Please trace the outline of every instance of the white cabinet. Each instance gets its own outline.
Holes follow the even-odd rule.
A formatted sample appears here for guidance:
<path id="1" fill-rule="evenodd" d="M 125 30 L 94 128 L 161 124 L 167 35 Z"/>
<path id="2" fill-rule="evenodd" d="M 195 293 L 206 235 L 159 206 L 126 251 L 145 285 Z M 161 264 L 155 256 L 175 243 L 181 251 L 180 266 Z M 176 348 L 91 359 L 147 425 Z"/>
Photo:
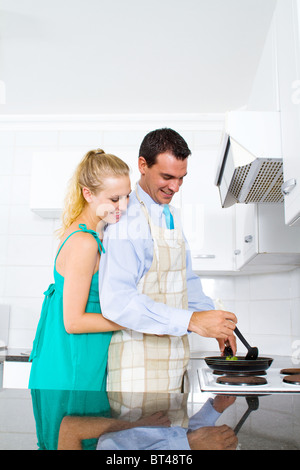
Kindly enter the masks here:
<path id="1" fill-rule="evenodd" d="M 65 151 L 45 152 L 35 153 L 33 157 L 31 179 L 30 207 L 32 211 L 45 218 L 59 218 L 61 214 L 68 182 L 72 175 L 77 165 L 83 156 L 81 151 L 63 152 Z"/>
<path id="2" fill-rule="evenodd" d="M 192 259 L 193 270 L 198 273 L 202 274 L 205 272 L 221 272 L 233 271 L 234 267 L 234 257 L 233 253 L 234 249 L 234 208 L 222 209 L 220 201 L 218 189 L 215 185 L 215 179 L 218 155 L 218 149 L 205 149 L 193 152 L 189 158 L 188 167 L 188 173 L 184 180 L 181 190 L 181 201 L 183 228 L 190 247 Z"/>
<path id="3" fill-rule="evenodd" d="M 257 204 L 239 205 L 238 203 L 235 208 L 236 210 L 235 221 L 236 233 L 235 260 L 235 268 L 238 270 L 254 258 L 258 252 L 258 242 L 257 219 Z"/>
<path id="4" fill-rule="evenodd" d="M 283 204 L 254 204 L 242 205 L 236 204 L 236 218 L 235 267 L 237 270 L 253 272 L 269 272 L 290 269 L 291 267 L 300 265 L 300 227 L 290 227 L 285 224 L 284 217 L 284 209 Z"/>
<path id="5" fill-rule="evenodd" d="M 285 206 L 285 222 L 289 225 L 300 225 L 300 37 L 299 33 L 300 27 L 300 0 L 293 0 L 288 2 L 285 0 L 279 0 L 276 13 L 277 25 L 277 48 L 279 96 L 281 115 L 282 142 L 284 177 L 284 181 L 286 185 Z"/>
<path id="6" fill-rule="evenodd" d="M 33 154 L 31 177 L 30 208 L 35 213 L 44 218 L 60 218 L 69 181 L 79 163 L 85 155 L 85 151 L 76 149 L 78 150 L 67 151 L 39 152 Z M 136 154 L 125 148 L 120 153 L 131 169 L 130 175 L 133 189 L 138 178 L 138 171 Z"/>
<path id="7" fill-rule="evenodd" d="M 31 368 L 31 362 L 13 361 L 4 361 L 3 372 L 3 388 L 8 388 L 27 389 L 28 387 L 29 380 Z"/>
<path id="8" fill-rule="evenodd" d="M 284 181 L 286 194 L 284 202 L 285 210 L 285 223 L 289 225 L 300 225 L 300 91 L 300 0 L 278 0 L 271 25 L 254 81 L 248 104 L 248 110 L 269 111 L 280 111 Z"/>

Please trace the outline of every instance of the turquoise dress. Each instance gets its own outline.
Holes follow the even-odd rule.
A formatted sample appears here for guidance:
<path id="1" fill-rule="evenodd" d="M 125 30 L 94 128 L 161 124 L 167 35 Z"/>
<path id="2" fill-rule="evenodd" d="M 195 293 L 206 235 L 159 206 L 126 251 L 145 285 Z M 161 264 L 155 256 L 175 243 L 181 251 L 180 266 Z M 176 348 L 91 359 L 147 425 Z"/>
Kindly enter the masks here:
<path id="1" fill-rule="evenodd" d="M 59 433 L 62 420 L 65 416 L 77 416 L 102 417 L 111 418 L 111 411 L 108 397 L 105 391 L 96 392 L 94 391 L 42 390 L 34 389 L 31 392 L 33 411 L 36 425 L 37 445 L 39 450 L 57 450 Z M 98 442 L 98 437 L 90 439 L 84 439 L 81 447 L 85 450 L 95 450 Z"/>
<path id="2" fill-rule="evenodd" d="M 60 251 L 70 236 L 78 232 L 85 232 L 93 235 L 97 242 L 100 254 L 105 252 L 97 233 L 92 230 L 88 230 L 85 224 L 80 224 L 79 229 L 68 236 L 61 246 L 56 256 L 54 266 L 54 284 L 50 284 L 46 292 L 38 325 L 32 351 L 29 359 L 32 363 L 29 384 L 29 389 L 84 390 L 98 391 L 106 389 L 108 348 L 111 340 L 112 332 L 77 334 L 68 334 L 65 329 L 63 318 L 63 296 L 64 278 L 56 270 L 56 260 Z M 98 276 L 98 270 L 92 277 L 90 289 L 85 312 L 101 313 L 99 297 Z"/>

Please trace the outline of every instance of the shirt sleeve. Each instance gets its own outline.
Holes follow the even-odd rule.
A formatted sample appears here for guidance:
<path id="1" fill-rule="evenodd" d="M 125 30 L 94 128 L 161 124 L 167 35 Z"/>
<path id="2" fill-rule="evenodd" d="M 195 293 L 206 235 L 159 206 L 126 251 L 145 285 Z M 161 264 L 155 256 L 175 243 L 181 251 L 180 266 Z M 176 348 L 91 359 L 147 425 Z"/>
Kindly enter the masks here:
<path id="1" fill-rule="evenodd" d="M 97 450 L 179 450 L 190 450 L 190 448 L 187 437 L 187 430 L 178 426 L 174 427 L 139 427 L 121 431 L 109 433 L 105 434 L 98 439 Z"/>
<path id="2" fill-rule="evenodd" d="M 201 427 L 211 426 L 215 426 L 216 422 L 221 415 L 221 414 L 214 409 L 213 404 L 213 399 L 210 398 L 202 407 L 198 412 L 189 419 L 189 423 L 188 430 L 191 431 L 195 430 Z"/>

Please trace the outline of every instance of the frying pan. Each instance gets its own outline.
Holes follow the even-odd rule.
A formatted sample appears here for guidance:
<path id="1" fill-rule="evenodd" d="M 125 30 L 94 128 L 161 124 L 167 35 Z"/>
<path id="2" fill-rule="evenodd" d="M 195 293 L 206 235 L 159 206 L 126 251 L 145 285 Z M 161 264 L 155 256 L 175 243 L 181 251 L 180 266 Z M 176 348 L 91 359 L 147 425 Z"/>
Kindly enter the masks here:
<path id="1" fill-rule="evenodd" d="M 213 356 L 209 357 L 205 357 L 204 359 L 208 367 L 212 369 L 217 372 L 229 372 L 236 373 L 257 372 L 261 372 L 267 370 L 273 362 L 273 359 L 268 357 L 259 357 L 255 360 L 247 360 L 243 357 L 237 355 L 237 360 L 226 360 L 226 356 Z"/>

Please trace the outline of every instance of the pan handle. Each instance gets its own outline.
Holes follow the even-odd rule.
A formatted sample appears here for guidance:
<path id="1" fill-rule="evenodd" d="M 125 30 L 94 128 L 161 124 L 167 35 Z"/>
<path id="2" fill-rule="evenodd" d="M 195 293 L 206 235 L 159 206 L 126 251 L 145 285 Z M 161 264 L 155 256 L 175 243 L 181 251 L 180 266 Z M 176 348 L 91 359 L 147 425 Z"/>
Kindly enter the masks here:
<path id="1" fill-rule="evenodd" d="M 248 408 L 234 429 L 234 433 L 237 435 L 237 434 L 240 430 L 242 426 L 252 411 L 254 411 L 258 409 L 259 407 L 259 400 L 257 396 L 248 396 L 250 397 L 246 397 L 247 405 L 248 403 Z"/>

